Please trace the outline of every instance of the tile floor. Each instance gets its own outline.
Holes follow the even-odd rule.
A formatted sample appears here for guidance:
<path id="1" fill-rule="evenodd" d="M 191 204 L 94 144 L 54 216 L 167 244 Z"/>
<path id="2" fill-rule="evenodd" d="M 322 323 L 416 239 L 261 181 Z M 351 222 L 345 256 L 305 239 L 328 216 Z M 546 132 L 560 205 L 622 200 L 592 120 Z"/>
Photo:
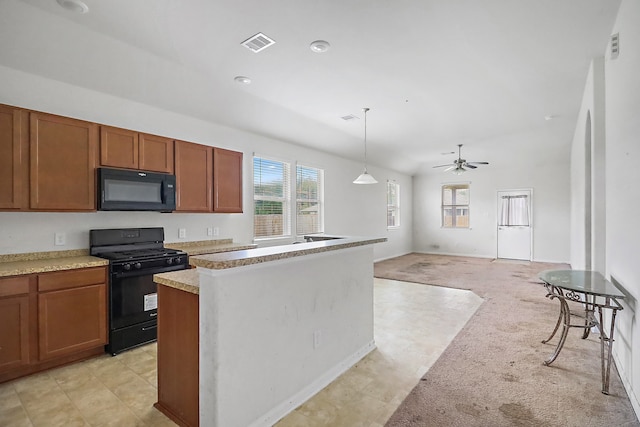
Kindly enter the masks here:
<path id="1" fill-rule="evenodd" d="M 375 279 L 375 340 L 378 348 L 308 401 L 277 423 L 277 427 L 330 426 L 382 426 L 405 397 L 482 303 L 481 298 L 468 291 L 379 279 Z M 6 383 L 0 385 L 0 426 L 43 426 L 47 427 L 68 426 L 175 426 L 152 406 L 156 399 L 156 344 L 151 344 L 112 357 L 107 355 Z"/>

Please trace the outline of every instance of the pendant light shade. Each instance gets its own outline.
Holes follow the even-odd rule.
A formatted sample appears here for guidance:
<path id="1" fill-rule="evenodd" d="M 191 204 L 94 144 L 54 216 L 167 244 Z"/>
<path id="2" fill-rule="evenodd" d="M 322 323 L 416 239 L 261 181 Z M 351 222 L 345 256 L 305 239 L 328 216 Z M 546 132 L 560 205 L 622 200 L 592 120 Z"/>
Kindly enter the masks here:
<path id="1" fill-rule="evenodd" d="M 364 114 L 364 121 L 365 119 L 364 126 L 364 170 L 362 174 L 356 178 L 353 182 L 355 184 L 375 184 L 379 182 L 371 175 L 367 171 L 367 135 L 366 128 L 367 130 L 366 119 L 367 113 L 369 110 L 369 108 L 363 108 Z"/>

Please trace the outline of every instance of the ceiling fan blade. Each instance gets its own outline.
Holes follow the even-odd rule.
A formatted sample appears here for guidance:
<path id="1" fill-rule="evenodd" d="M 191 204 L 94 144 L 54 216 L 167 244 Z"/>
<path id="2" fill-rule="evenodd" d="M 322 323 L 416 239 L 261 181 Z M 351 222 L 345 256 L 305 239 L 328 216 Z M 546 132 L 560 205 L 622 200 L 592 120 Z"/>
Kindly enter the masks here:
<path id="1" fill-rule="evenodd" d="M 446 172 L 456 169 L 457 167 L 456 165 L 452 165 L 450 166 L 442 172 Z"/>
<path id="2" fill-rule="evenodd" d="M 467 162 L 467 166 L 468 164 L 479 165 L 487 165 L 490 163 L 486 162 Z"/>
<path id="3" fill-rule="evenodd" d="M 466 162 L 463 166 L 473 169 L 476 169 L 477 167 L 477 166 L 467 163 Z"/>
<path id="4" fill-rule="evenodd" d="M 446 167 L 456 166 L 454 165 L 456 164 L 447 164 L 443 165 L 433 166 L 433 168 Z"/>

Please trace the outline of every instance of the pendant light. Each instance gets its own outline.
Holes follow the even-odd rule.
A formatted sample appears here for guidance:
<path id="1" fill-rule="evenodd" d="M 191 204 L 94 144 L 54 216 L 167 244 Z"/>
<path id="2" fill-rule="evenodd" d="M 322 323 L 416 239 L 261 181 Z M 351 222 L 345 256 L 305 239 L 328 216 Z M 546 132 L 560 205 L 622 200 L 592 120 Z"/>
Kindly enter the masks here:
<path id="1" fill-rule="evenodd" d="M 367 147 L 366 118 L 369 108 L 363 108 L 364 114 L 364 170 L 362 174 L 356 178 L 353 182 L 355 184 L 375 184 L 379 182 L 371 175 L 367 171 Z"/>

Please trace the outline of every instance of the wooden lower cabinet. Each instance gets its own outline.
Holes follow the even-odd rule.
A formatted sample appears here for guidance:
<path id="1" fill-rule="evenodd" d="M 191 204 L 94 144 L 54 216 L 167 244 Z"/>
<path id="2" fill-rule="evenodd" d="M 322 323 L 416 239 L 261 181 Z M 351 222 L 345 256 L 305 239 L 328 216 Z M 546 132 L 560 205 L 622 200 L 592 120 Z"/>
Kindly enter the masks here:
<path id="1" fill-rule="evenodd" d="M 104 353 L 104 346 L 107 342 L 107 267 L 95 267 L 65 271 L 0 278 L 0 383 L 37 372 Z"/>
<path id="2" fill-rule="evenodd" d="M 154 406 L 180 426 L 199 426 L 199 295 L 163 285 L 158 284 L 158 331 L 157 364 L 158 388 L 158 401 Z"/>
<path id="3" fill-rule="evenodd" d="M 12 297 L 0 298 L 0 340 L 0 372 L 4 372 L 29 364 L 29 299 L 28 295 L 21 295 Z"/>
<path id="4" fill-rule="evenodd" d="M 106 345 L 106 318 L 104 314 L 106 310 L 106 285 L 104 284 L 93 285 L 38 294 L 39 352 L 40 361 L 71 354 L 83 350 Z"/>

